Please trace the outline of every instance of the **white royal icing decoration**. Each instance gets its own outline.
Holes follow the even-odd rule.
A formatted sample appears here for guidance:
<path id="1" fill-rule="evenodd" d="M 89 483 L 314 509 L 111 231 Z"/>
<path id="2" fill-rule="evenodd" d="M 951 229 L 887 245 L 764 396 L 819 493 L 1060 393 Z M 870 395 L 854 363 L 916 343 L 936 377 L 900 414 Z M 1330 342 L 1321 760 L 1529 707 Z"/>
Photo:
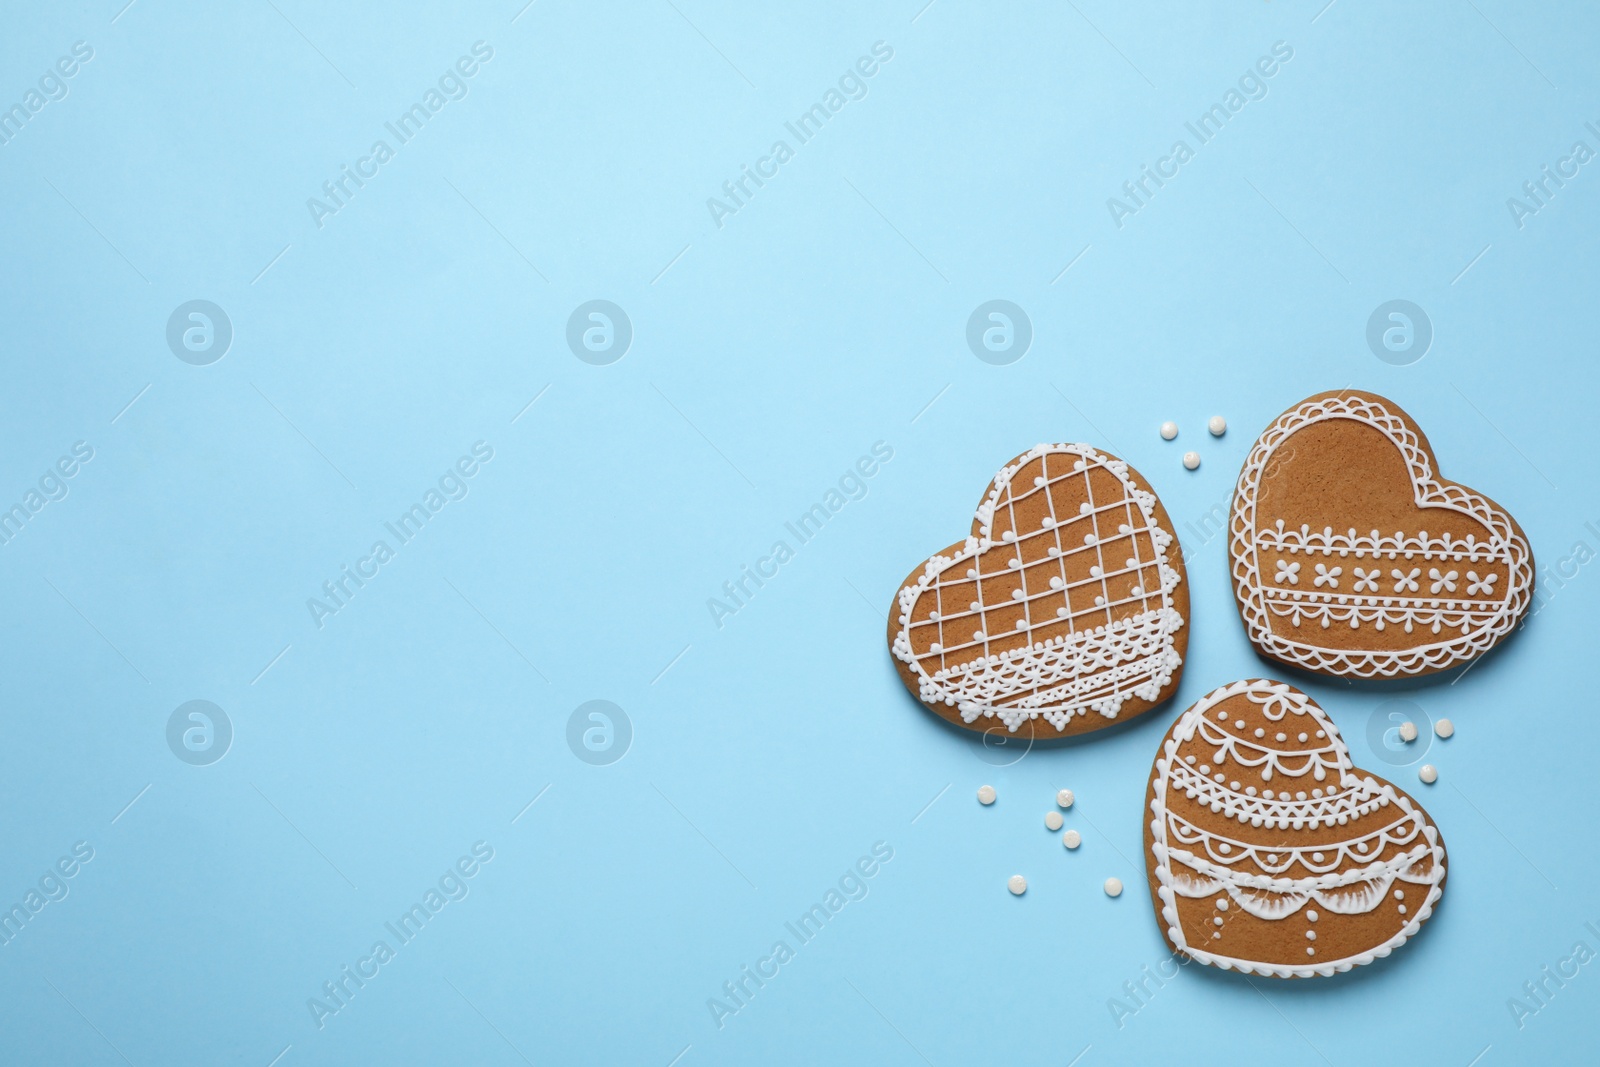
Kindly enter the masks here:
<path id="1" fill-rule="evenodd" d="M 1438 482 L 1431 458 L 1404 420 L 1373 399 L 1342 395 L 1306 401 L 1278 418 L 1256 442 L 1239 478 L 1230 525 L 1230 556 L 1235 587 L 1250 640 L 1272 657 L 1317 672 L 1368 678 L 1403 676 L 1434 671 L 1475 658 L 1512 630 L 1530 602 L 1533 579 L 1532 551 L 1504 512 L 1470 489 Z M 1335 419 L 1354 420 L 1381 431 L 1400 454 L 1409 470 L 1415 506 L 1437 514 L 1442 529 L 1457 515 L 1462 525 L 1478 530 L 1459 538 L 1443 533 L 1316 530 L 1290 516 L 1258 516 L 1257 494 L 1279 448 L 1301 429 Z M 1412 637 L 1370 642 L 1367 648 L 1338 649 L 1318 644 L 1316 634 L 1335 625 L 1379 634 L 1393 627 Z M 1302 560 L 1314 579 L 1303 582 Z M 1289 627 L 1274 631 L 1273 620 Z"/>
<path id="2" fill-rule="evenodd" d="M 1185 620 L 1173 605 L 1172 592 L 1182 578 L 1166 555 L 1175 538 L 1155 520 L 1156 496 L 1134 485 L 1127 464 L 1081 444 L 1045 444 L 1034 447 L 1000 471 L 976 515 L 978 530 L 955 555 L 929 558 L 920 577 L 900 591 L 898 625 L 892 652 L 917 676 L 921 701 L 955 706 L 965 723 L 996 716 L 1013 732 L 1026 720 L 1042 717 L 1062 732 L 1074 717 L 1093 712 L 1113 720 L 1130 697 L 1154 702 L 1182 664 L 1173 639 Z M 1052 513 L 1038 529 L 1017 531 L 1015 505 L 1042 492 Z M 1057 516 L 1051 487 L 1064 481 L 1081 485 L 1087 497 L 1075 514 Z M 1000 602 L 984 602 L 978 581 L 1002 576 L 1020 571 L 1021 585 Z M 1120 489 L 1112 499 L 1097 498 L 1092 472 L 1110 473 Z M 1070 578 L 1068 566 L 1089 561 L 1088 578 Z M 934 598 L 929 613 L 912 618 L 925 595 Z M 1016 479 L 1026 467 L 1034 477 Z M 1006 624 L 1020 604 L 1021 616 Z"/>
<path id="3" fill-rule="evenodd" d="M 1149 845 L 1155 861 L 1160 917 L 1176 949 L 1201 962 L 1227 969 L 1286 978 L 1335 974 L 1386 956 L 1416 933 L 1442 894 L 1446 855 L 1435 828 L 1402 793 L 1354 768 L 1334 725 L 1311 699 L 1282 683 L 1251 679 L 1214 690 L 1183 714 L 1164 744 L 1154 766 Z M 1298 914 L 1316 923 L 1319 910 L 1339 915 L 1364 915 L 1381 905 L 1394 885 L 1422 886 L 1422 902 L 1396 933 L 1377 946 L 1337 959 L 1310 959 L 1294 966 L 1231 956 L 1216 945 L 1204 948 L 1190 944 L 1179 915 L 1179 899 L 1214 900 L 1220 910 L 1229 902 L 1260 920 L 1279 921 Z M 1270 722 L 1317 727 L 1314 742 L 1305 731 L 1296 731 L 1300 747 L 1269 746 L 1230 722 L 1226 711 L 1208 714 L 1221 703 L 1242 695 Z M 1226 827 L 1235 824 L 1289 831 L 1283 844 L 1265 845 L 1230 836 Z M 1200 825 L 1173 811 L 1168 798 L 1186 797 L 1185 810 L 1216 816 Z M 1272 784 L 1270 788 L 1241 790 L 1228 774 Z M 1331 839 L 1326 831 L 1348 827 L 1348 836 Z M 1293 843 L 1296 830 L 1308 835 L 1303 844 Z M 1190 762 L 1201 752 L 1209 763 Z"/>

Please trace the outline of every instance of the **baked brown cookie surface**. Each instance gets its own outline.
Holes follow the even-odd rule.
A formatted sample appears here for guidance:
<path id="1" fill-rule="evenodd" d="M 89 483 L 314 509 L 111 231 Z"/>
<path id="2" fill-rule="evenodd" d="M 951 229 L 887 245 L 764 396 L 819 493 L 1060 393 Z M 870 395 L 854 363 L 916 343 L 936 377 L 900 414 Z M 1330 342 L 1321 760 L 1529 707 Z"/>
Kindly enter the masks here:
<path id="1" fill-rule="evenodd" d="M 1001 728 L 1019 737 L 1062 737 L 1097 730 L 1148 711 L 1176 691 L 1187 641 L 1188 598 L 1183 566 L 1170 519 L 1148 483 L 1124 461 L 1083 444 L 1043 444 L 1025 452 L 1003 467 L 984 493 L 968 536 L 918 565 L 903 582 L 889 614 L 888 641 L 902 681 L 923 704 L 954 725 L 980 732 Z"/>
<path id="2" fill-rule="evenodd" d="M 1248 638 L 1261 654 L 1282 663 L 1327 675 L 1362 678 L 1417 676 L 1448 669 L 1483 654 L 1512 632 L 1531 604 L 1535 568 L 1529 542 L 1513 518 L 1489 498 L 1438 476 L 1436 459 L 1419 427 L 1393 402 L 1372 394 L 1346 390 L 1313 396 L 1277 418 L 1258 438 L 1240 474 L 1230 516 L 1229 556 L 1236 596 Z"/>
<path id="3" fill-rule="evenodd" d="M 1309 697 L 1284 683 L 1250 679 L 1217 689 L 1184 712 L 1164 739 L 1155 761 L 1146 799 L 1145 850 L 1152 900 L 1163 934 L 1171 949 L 1208 965 L 1279 978 L 1329 976 L 1382 958 L 1414 936 L 1432 914 L 1442 895 L 1446 874 L 1446 854 L 1436 827 L 1421 806 L 1389 782 L 1353 766 L 1337 727 Z"/>

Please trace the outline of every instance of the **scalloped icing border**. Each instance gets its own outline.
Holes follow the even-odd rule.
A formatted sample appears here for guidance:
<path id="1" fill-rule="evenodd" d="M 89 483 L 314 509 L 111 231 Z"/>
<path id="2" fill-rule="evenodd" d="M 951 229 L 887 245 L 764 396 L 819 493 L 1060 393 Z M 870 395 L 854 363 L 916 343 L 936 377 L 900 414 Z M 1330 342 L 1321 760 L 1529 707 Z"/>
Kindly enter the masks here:
<path id="1" fill-rule="evenodd" d="M 1534 577 L 1531 548 L 1513 527 L 1508 514 L 1477 493 L 1456 484 L 1444 485 L 1435 477 L 1431 457 L 1405 422 L 1383 405 L 1358 396 L 1308 399 L 1277 418 L 1259 437 L 1242 470 L 1236 487 L 1230 523 L 1230 568 L 1246 629 L 1252 643 L 1273 657 L 1316 673 L 1365 678 L 1404 677 L 1439 671 L 1486 653 L 1514 628 L 1530 603 Z M 1278 636 L 1271 630 L 1257 558 L 1255 511 L 1260 479 L 1274 452 L 1299 429 L 1332 418 L 1348 418 L 1376 428 L 1393 443 L 1406 462 L 1411 475 L 1414 501 L 1421 508 L 1443 508 L 1471 517 L 1492 531 L 1494 548 L 1503 551 L 1510 578 L 1501 608 L 1488 624 L 1465 635 L 1400 651 L 1335 650 Z"/>

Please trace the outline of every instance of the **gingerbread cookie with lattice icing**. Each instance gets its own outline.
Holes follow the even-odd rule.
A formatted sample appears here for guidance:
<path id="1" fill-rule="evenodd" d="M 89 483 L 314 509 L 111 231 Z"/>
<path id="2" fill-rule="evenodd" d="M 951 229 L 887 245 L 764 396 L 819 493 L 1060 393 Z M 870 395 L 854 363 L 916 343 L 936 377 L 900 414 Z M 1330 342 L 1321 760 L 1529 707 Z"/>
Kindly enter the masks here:
<path id="1" fill-rule="evenodd" d="M 953 724 L 982 733 L 999 728 L 1022 737 L 1063 737 L 1109 726 L 1150 710 L 1176 691 L 1187 642 L 1188 597 L 1183 565 L 1170 519 L 1148 483 L 1124 461 L 1083 444 L 1042 444 L 1017 457 L 998 473 L 981 499 L 968 537 L 919 564 L 903 582 L 890 613 L 887 639 L 904 684 L 922 703 Z"/>
<path id="2" fill-rule="evenodd" d="M 1234 587 L 1248 637 L 1263 656 L 1317 673 L 1356 679 L 1426 675 L 1472 660 L 1509 635 L 1529 609 L 1534 580 L 1533 556 L 1526 537 L 1511 515 L 1484 495 L 1439 477 L 1435 458 L 1421 430 L 1395 403 L 1377 395 L 1347 390 L 1310 397 L 1275 420 L 1256 442 L 1240 474 L 1231 512 L 1229 550 Z"/>
<path id="3" fill-rule="evenodd" d="M 1216 967 L 1281 978 L 1329 976 L 1382 958 L 1414 936 L 1437 908 L 1446 879 L 1446 857 L 1440 834 L 1422 807 L 1392 784 L 1352 765 L 1345 745 L 1330 718 L 1306 695 L 1283 683 L 1251 679 L 1217 689 L 1183 713 L 1161 743 L 1147 793 L 1146 860 L 1154 909 L 1171 950 Z"/>

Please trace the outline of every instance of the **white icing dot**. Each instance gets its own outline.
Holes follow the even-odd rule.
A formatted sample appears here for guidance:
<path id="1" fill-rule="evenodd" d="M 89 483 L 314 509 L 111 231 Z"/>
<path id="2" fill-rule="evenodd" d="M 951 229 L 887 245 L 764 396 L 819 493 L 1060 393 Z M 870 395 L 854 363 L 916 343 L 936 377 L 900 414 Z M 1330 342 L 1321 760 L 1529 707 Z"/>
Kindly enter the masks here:
<path id="1" fill-rule="evenodd" d="M 1050 811 L 1046 813 L 1044 821 L 1047 829 L 1053 832 L 1061 829 L 1063 825 L 1064 821 L 1060 813 L 1056 811 Z"/>
<path id="2" fill-rule="evenodd" d="M 977 792 L 977 798 L 981 804 L 986 806 L 994 803 L 996 799 L 996 791 L 991 785 L 981 785 Z"/>
<path id="3" fill-rule="evenodd" d="M 1207 426 L 1210 433 L 1214 436 L 1221 436 L 1226 432 L 1227 424 L 1225 418 L 1219 415 L 1211 417 L 1208 421 Z"/>
<path id="4" fill-rule="evenodd" d="M 1314 955 L 1316 950 L 1312 947 L 1307 947 L 1306 951 L 1308 955 Z"/>
<path id="5" fill-rule="evenodd" d="M 1313 861 L 1317 863 L 1322 863 L 1324 860 L 1324 854 L 1321 852 L 1314 852 L 1312 856 Z"/>
<path id="6" fill-rule="evenodd" d="M 1305 732 L 1299 733 L 1297 738 L 1299 742 L 1304 743 L 1308 740 L 1308 736 Z M 1318 736 L 1321 736 L 1320 731 Z"/>
<path id="7" fill-rule="evenodd" d="M 1254 730 L 1254 737 L 1261 738 L 1265 736 L 1265 730 L 1259 727 Z"/>
<path id="8" fill-rule="evenodd" d="M 1179 431 L 1176 423 L 1170 420 L 1162 423 L 1159 431 L 1162 438 L 1169 441 L 1175 439 Z"/>
<path id="9" fill-rule="evenodd" d="M 1011 894 L 1019 896 L 1026 892 L 1027 886 L 1027 882 L 1024 876 L 1017 874 L 1012 876 L 1008 879 L 1007 886 Z"/>
<path id="10" fill-rule="evenodd" d="M 1394 898 L 1398 900 L 1404 900 L 1404 892 L 1398 889 L 1394 891 Z"/>
<path id="11" fill-rule="evenodd" d="M 1305 936 L 1307 940 L 1316 940 L 1316 934 L 1314 930 L 1309 930 L 1305 932 Z"/>
<path id="12" fill-rule="evenodd" d="M 1441 718 L 1435 725 L 1435 732 L 1438 737 L 1442 739 L 1446 739 L 1452 736 L 1454 732 L 1454 727 L 1452 721 L 1447 718 Z"/>
<path id="13" fill-rule="evenodd" d="M 1211 938 L 1219 940 L 1221 936 L 1220 932 L 1214 932 Z"/>
<path id="14" fill-rule="evenodd" d="M 1217 846 L 1218 850 L 1225 855 L 1231 853 L 1232 847 L 1228 842 L 1219 842 Z"/>
<path id="15" fill-rule="evenodd" d="M 1081 515 L 1088 515 L 1092 510 L 1091 505 L 1086 501 L 1081 503 L 1080 502 L 1079 513 Z"/>
<path id="16" fill-rule="evenodd" d="M 1275 740 L 1279 742 L 1283 742 L 1287 740 L 1287 734 L 1282 732 L 1275 733 Z"/>
<path id="17" fill-rule="evenodd" d="M 1229 907 L 1229 900 L 1225 897 L 1219 897 L 1215 902 L 1216 908 L 1220 911 L 1226 911 Z"/>
<path id="18" fill-rule="evenodd" d="M 1182 462 L 1185 468 L 1192 471 L 1197 469 L 1200 466 L 1201 458 L 1197 452 L 1190 451 L 1184 454 Z"/>
<path id="19" fill-rule="evenodd" d="M 1398 906 L 1398 914 L 1406 914 L 1407 910 L 1406 906 L 1402 904 Z"/>
<path id="20" fill-rule="evenodd" d="M 1326 733 L 1322 730 L 1318 730 L 1316 733 L 1316 737 L 1320 739 L 1326 737 Z"/>
<path id="21" fill-rule="evenodd" d="M 1218 916 L 1219 917 L 1214 917 L 1213 921 L 1214 925 L 1220 927 L 1223 925 L 1224 921 L 1222 917 Z"/>
<path id="22" fill-rule="evenodd" d="M 1077 849 L 1081 843 L 1081 836 L 1077 830 L 1067 830 L 1063 835 L 1063 846 L 1069 849 Z"/>
<path id="23" fill-rule="evenodd" d="M 1418 735 L 1418 729 L 1415 723 L 1407 721 L 1400 726 L 1399 731 L 1400 736 L 1403 741 L 1408 743 L 1414 741 Z"/>
<path id="24" fill-rule="evenodd" d="M 1243 729 L 1245 726 L 1245 722 L 1241 719 L 1236 720 L 1234 724 L 1236 729 Z"/>
<path id="25" fill-rule="evenodd" d="M 1062 789 L 1057 793 L 1056 800 L 1058 805 L 1062 808 L 1069 808 L 1073 805 L 1075 797 L 1073 791 L 1069 789 Z M 1188 761 L 1193 762 L 1193 757 L 1191 756 Z"/>
<path id="26" fill-rule="evenodd" d="M 1105 880 L 1104 885 L 1104 890 L 1107 895 L 1113 897 L 1119 897 L 1123 890 L 1123 886 L 1121 880 L 1115 877 L 1110 877 Z"/>
<path id="27" fill-rule="evenodd" d="M 1318 921 L 1319 915 L 1315 910 L 1307 910 L 1306 915 L 1307 920 L 1314 923 L 1314 922 Z"/>
<path id="28" fill-rule="evenodd" d="M 1424 764 L 1419 771 L 1419 777 L 1421 781 L 1427 784 L 1432 784 L 1437 780 L 1438 774 L 1436 767 L 1430 764 Z"/>

